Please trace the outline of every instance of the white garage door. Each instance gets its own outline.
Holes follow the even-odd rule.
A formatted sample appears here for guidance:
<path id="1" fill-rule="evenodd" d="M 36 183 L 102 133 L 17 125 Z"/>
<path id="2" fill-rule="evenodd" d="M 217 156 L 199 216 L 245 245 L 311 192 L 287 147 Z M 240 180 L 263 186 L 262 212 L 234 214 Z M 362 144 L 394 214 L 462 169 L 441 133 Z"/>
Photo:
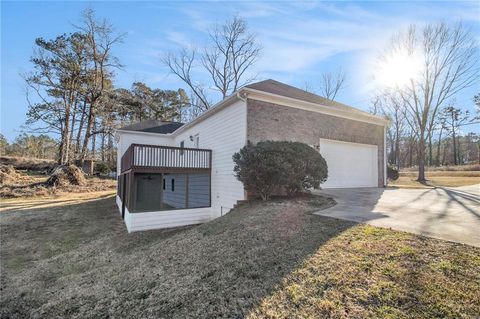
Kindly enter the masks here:
<path id="1" fill-rule="evenodd" d="M 320 139 L 320 152 L 327 162 L 328 168 L 328 180 L 320 186 L 323 188 L 337 188 L 360 187 L 378 187 L 378 150 L 376 145 L 370 145 L 337 141 L 334 140 Z"/>

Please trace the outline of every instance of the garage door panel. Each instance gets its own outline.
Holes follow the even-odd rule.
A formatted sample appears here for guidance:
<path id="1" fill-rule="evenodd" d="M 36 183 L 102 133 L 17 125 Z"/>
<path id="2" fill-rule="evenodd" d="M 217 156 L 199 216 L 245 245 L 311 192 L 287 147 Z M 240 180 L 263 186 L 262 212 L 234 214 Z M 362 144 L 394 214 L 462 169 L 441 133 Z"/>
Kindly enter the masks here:
<path id="1" fill-rule="evenodd" d="M 374 145 L 370 145 L 337 141 L 332 140 L 320 139 L 320 152 L 327 162 L 329 175 L 327 181 L 321 185 L 324 188 L 337 188 L 360 187 L 378 187 L 378 148 Z"/>

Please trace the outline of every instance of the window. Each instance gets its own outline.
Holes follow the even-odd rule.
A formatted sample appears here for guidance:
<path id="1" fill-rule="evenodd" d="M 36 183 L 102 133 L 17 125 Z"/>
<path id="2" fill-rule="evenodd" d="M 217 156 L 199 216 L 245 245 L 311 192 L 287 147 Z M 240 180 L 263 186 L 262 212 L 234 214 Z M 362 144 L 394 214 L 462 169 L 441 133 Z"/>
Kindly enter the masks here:
<path id="1" fill-rule="evenodd" d="M 166 181 L 167 180 L 163 179 L 163 190 L 167 189 L 166 188 Z"/>
<path id="2" fill-rule="evenodd" d="M 199 148 L 199 136 L 198 134 L 194 136 L 194 146 L 195 148 Z"/>
<path id="3" fill-rule="evenodd" d="M 186 142 L 182 141 L 180 143 L 180 148 L 182 148 L 180 151 L 180 155 L 183 155 L 184 151 L 183 150 L 185 143 Z"/>
<path id="4" fill-rule="evenodd" d="M 172 178 L 171 183 L 171 191 L 174 192 L 175 190 L 175 179 Z"/>

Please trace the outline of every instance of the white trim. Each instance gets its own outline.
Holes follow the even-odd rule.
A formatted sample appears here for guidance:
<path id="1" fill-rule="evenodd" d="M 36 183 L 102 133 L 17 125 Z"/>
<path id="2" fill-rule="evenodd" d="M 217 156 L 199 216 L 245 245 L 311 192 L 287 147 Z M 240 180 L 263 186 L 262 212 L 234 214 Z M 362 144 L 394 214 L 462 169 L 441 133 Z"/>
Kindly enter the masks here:
<path id="1" fill-rule="evenodd" d="M 156 136 L 158 137 L 160 135 L 166 137 L 172 137 L 172 133 L 157 133 L 151 132 L 137 131 L 127 130 L 117 129 L 114 133 L 129 134 L 145 135 L 150 136 Z"/>
<path id="2" fill-rule="evenodd" d="M 347 144 L 359 145 L 360 146 L 366 146 L 379 149 L 378 148 L 378 145 L 374 144 L 367 144 L 363 143 L 353 142 L 338 140 L 335 139 L 319 138 L 321 144 L 321 141 L 331 142 Z"/>
<path id="3" fill-rule="evenodd" d="M 389 121 L 380 117 L 358 110 L 360 113 L 352 113 L 346 110 L 341 109 L 316 103 L 309 102 L 301 100 L 270 93 L 249 88 L 242 88 L 241 90 L 248 92 L 248 97 L 257 100 L 277 104 L 279 104 L 291 107 L 305 110 L 353 120 L 383 126 L 387 125 Z"/>

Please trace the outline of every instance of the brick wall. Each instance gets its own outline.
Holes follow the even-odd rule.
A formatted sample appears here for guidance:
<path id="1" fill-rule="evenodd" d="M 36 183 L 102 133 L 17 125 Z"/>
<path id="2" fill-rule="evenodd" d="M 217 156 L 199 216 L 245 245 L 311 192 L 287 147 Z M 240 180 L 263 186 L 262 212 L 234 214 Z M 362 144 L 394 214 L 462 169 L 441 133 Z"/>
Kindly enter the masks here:
<path id="1" fill-rule="evenodd" d="M 266 102 L 249 99 L 247 101 L 247 139 L 253 143 L 265 140 L 281 140 L 302 142 L 314 146 L 318 146 L 320 137 L 321 138 L 375 145 L 378 145 L 378 186 L 383 188 L 384 170 L 384 164 L 383 160 L 384 156 L 384 131 L 383 126 L 366 123 L 299 109 Z"/>

